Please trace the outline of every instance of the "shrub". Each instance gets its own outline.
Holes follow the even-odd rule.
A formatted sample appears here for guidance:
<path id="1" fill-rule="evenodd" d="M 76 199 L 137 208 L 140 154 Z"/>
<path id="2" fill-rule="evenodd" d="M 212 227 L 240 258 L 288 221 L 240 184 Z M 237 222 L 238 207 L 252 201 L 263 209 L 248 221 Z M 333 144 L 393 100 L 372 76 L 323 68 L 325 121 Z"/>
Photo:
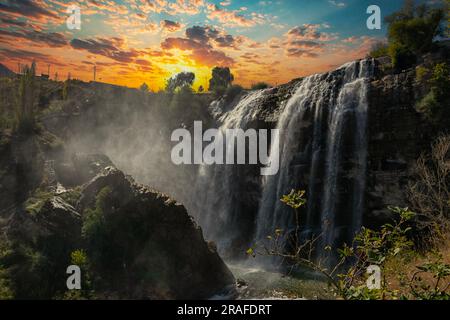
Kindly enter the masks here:
<path id="1" fill-rule="evenodd" d="M 287 239 L 291 240 L 291 245 L 288 249 L 283 241 L 286 237 L 281 229 L 276 229 L 273 235 L 269 235 L 266 243 L 258 244 L 247 250 L 247 254 L 254 257 L 261 255 L 278 257 L 290 262 L 292 268 L 306 267 L 323 275 L 333 287 L 336 294 L 343 299 L 349 300 L 410 299 L 450 299 L 449 289 L 450 265 L 443 262 L 442 257 L 416 266 L 416 272 L 410 277 L 403 275 L 402 291 L 393 288 L 387 278 L 388 272 L 394 272 L 398 276 L 399 270 L 390 270 L 389 263 L 398 258 L 404 265 L 414 255 L 413 243 L 410 239 L 411 223 L 416 214 L 406 208 L 391 207 L 390 210 L 399 217 L 392 223 L 383 225 L 378 231 L 363 227 L 355 237 L 351 246 L 345 245 L 337 250 L 340 259 L 334 266 L 328 267 L 329 262 L 325 262 L 321 259 L 313 259 L 313 253 L 317 248 L 317 243 L 320 243 L 320 236 L 300 243 L 297 236 L 300 226 L 298 219 L 298 209 L 305 205 L 304 191 L 293 191 L 280 200 L 295 210 L 297 227 L 294 236 L 287 235 Z M 369 266 L 377 266 L 380 270 L 380 288 L 370 288 L 367 283 L 369 279 L 365 276 Z M 332 247 L 328 246 L 323 249 L 330 252 Z"/>
<path id="2" fill-rule="evenodd" d="M 424 66 L 420 66 L 416 68 L 416 79 L 420 82 L 421 82 L 428 78 L 429 74 L 430 74 L 430 70 Z"/>
<path id="3" fill-rule="evenodd" d="M 373 46 L 372 50 L 369 55 L 370 57 L 374 58 L 378 58 L 382 57 L 390 55 L 389 54 L 388 49 L 388 45 L 384 43 L 380 42 Z"/>
<path id="4" fill-rule="evenodd" d="M 445 17 L 445 10 L 442 8 L 432 8 L 426 5 L 422 5 L 416 6 L 413 0 L 406 0 L 403 7 L 398 11 L 385 18 L 386 22 L 389 24 L 388 31 L 388 48 L 378 47 L 371 54 L 372 58 L 388 53 L 392 60 L 393 67 L 399 70 L 408 68 L 414 64 L 418 55 L 430 51 L 433 47 L 433 42 L 437 36 L 442 34 L 441 24 Z"/>
<path id="5" fill-rule="evenodd" d="M 445 124 L 445 119 L 448 118 L 448 107 L 450 104 L 450 94 L 448 89 L 450 86 L 450 69 L 446 63 L 438 63 L 433 69 L 432 75 L 428 81 L 428 85 L 430 86 L 430 90 L 428 94 L 416 104 L 416 110 L 424 114 L 427 119 L 435 123 L 441 122 Z"/>
<path id="6" fill-rule="evenodd" d="M 397 43 L 393 43 L 389 46 L 388 51 L 390 57 L 391 57 L 392 61 L 392 65 L 395 69 L 400 70 L 406 69 L 412 66 L 416 61 L 416 56 L 407 46 Z"/>
<path id="7" fill-rule="evenodd" d="M 270 87 L 270 85 L 264 82 L 259 82 L 255 84 L 254 83 L 251 87 L 251 90 L 259 90 L 266 89 Z"/>

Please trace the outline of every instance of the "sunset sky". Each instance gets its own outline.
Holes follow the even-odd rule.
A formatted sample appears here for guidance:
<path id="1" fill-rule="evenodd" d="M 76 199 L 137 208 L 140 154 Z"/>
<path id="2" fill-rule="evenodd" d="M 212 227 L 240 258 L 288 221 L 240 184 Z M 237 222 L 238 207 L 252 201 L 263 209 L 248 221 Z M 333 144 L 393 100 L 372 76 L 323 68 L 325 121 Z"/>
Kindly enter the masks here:
<path id="1" fill-rule="evenodd" d="M 136 88 L 145 82 L 154 90 L 162 89 L 167 78 L 180 71 L 193 71 L 196 75 L 195 89 L 200 85 L 206 86 L 213 66 L 230 66 L 237 83 L 246 86 L 259 81 L 264 81 L 273 85 L 283 83 L 297 77 L 328 70 L 353 59 L 364 57 L 376 40 L 384 39 L 386 26 L 381 30 L 368 30 L 366 26 L 366 8 L 372 4 L 380 5 L 383 17 L 400 8 L 403 0 L 275 0 L 271 1 L 205 0 L 81 0 L 77 1 L 61 0 L 0 0 L 0 61 L 14 71 L 18 70 L 18 63 L 24 64 L 36 60 L 39 73 L 47 73 L 47 65 L 51 64 L 51 78 L 57 72 L 60 79 L 65 79 L 70 71 L 72 77 L 88 81 L 93 79 L 93 66 L 97 64 L 97 80 Z M 67 9 L 71 5 L 78 5 L 81 10 L 81 30 L 69 30 L 66 25 Z"/>

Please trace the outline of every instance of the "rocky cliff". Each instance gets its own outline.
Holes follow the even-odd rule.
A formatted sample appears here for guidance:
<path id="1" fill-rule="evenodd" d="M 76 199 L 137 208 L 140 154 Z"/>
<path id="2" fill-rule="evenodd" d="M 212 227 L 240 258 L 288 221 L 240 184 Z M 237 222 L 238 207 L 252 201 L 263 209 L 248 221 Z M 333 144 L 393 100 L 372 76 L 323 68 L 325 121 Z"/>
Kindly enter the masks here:
<path id="1" fill-rule="evenodd" d="M 38 189 L 22 189 L 23 193 L 20 199 L 12 197 L 10 210 L 3 212 L 0 238 L 0 266 L 6 269 L 7 281 L 16 298 L 50 298 L 75 297 L 66 289 L 66 267 L 77 262 L 73 260 L 76 253 L 83 256 L 82 274 L 83 286 L 76 298 L 167 299 L 205 299 L 224 292 L 230 294 L 234 289 L 234 277 L 217 253 L 214 244 L 205 242 L 201 231 L 183 206 L 165 195 L 133 181 L 133 179 L 114 167 L 109 159 L 102 155 L 75 155 L 62 161 L 48 160 L 30 172 L 40 172 L 43 178 Z M 2 183 L 8 183 L 8 176 L 2 176 Z M 22 181 L 11 172 L 14 181 Z M 2 198 L 7 196 L 6 191 L 2 191 Z M 12 164 L 20 160 L 12 159 Z"/>

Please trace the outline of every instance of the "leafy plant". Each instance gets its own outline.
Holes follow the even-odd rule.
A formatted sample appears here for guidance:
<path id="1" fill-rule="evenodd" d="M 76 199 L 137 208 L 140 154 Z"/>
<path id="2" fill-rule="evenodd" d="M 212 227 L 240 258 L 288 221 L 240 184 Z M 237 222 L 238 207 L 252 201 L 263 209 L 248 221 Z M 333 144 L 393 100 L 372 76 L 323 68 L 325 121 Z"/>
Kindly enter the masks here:
<path id="1" fill-rule="evenodd" d="M 434 66 L 430 79 L 427 82 L 430 88 L 429 93 L 418 102 L 416 106 L 417 110 L 425 115 L 427 119 L 435 123 L 443 120 L 448 118 L 448 107 L 450 104 L 450 94 L 448 89 L 450 86 L 450 67 L 445 63 L 439 63 Z"/>
<path id="2" fill-rule="evenodd" d="M 415 5 L 414 0 L 405 0 L 403 7 L 398 11 L 386 17 L 385 21 L 389 24 L 388 29 L 388 42 L 387 46 L 379 45 L 372 50 L 371 56 L 375 58 L 388 54 L 392 60 L 392 64 L 395 69 L 400 70 L 408 68 L 416 62 L 416 57 L 421 54 L 430 51 L 433 47 L 433 42 L 436 36 L 444 34 L 441 25 L 445 17 L 445 8 L 433 8 L 425 4 Z"/>
<path id="3" fill-rule="evenodd" d="M 306 267 L 322 274 L 328 281 L 337 295 L 343 299 L 353 300 L 382 299 L 396 299 L 400 298 L 398 290 L 391 288 L 386 276 L 389 270 L 388 262 L 395 259 L 409 259 L 413 253 L 413 243 L 410 239 L 411 225 L 416 214 L 407 208 L 390 207 L 391 212 L 399 217 L 391 223 L 385 224 L 378 231 L 363 227 L 355 237 L 351 246 L 345 244 L 337 249 L 338 261 L 330 268 L 330 261 L 322 261 L 316 258 L 313 254 L 317 249 L 321 236 L 300 242 L 297 236 L 300 225 L 297 217 L 296 221 L 297 225 L 294 240 L 294 245 L 286 249 L 285 242 L 286 236 L 282 230 L 276 229 L 273 235 L 267 237 L 268 242 L 257 244 L 246 252 L 253 257 L 259 255 L 277 257 L 289 262 L 293 268 Z M 401 298 L 429 299 L 448 298 L 448 285 L 440 286 L 448 280 L 448 266 L 440 262 L 430 263 L 418 267 L 419 272 L 405 284 L 414 289 L 406 295 L 401 296 Z M 297 210 L 306 204 L 305 192 L 292 190 L 289 194 L 282 197 L 281 201 L 293 209 L 298 218 Z M 377 266 L 381 272 L 380 287 L 374 289 L 369 287 L 366 283 L 368 279 L 366 275 L 369 266 Z M 418 279 L 418 273 L 430 273 L 436 281 L 431 285 L 418 287 L 415 283 Z M 332 251 L 332 247 L 326 246 L 323 251 Z"/>

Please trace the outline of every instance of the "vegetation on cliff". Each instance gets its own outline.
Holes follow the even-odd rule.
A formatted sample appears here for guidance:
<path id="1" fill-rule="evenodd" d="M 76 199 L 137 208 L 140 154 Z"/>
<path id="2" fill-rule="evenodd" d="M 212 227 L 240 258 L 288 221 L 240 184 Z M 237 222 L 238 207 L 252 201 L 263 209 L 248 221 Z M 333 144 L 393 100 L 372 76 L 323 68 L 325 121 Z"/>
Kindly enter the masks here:
<path id="1" fill-rule="evenodd" d="M 415 64 L 419 56 L 432 50 L 435 46 L 434 42 L 437 36 L 443 35 L 444 31 L 442 24 L 445 20 L 446 16 L 446 12 L 445 8 L 432 8 L 426 4 L 416 5 L 414 0 L 405 0 L 403 7 L 401 10 L 390 15 L 385 18 L 386 23 L 388 23 L 388 43 L 385 45 L 379 45 L 372 51 L 371 56 L 375 58 L 387 55 L 391 57 L 393 67 L 398 70 L 406 69 Z"/>
<path id="2" fill-rule="evenodd" d="M 305 191 L 294 191 L 282 197 L 281 201 L 293 209 L 296 223 L 295 231 L 288 232 L 278 229 L 264 241 L 256 244 L 247 251 L 247 255 L 274 257 L 280 259 L 290 267 L 290 271 L 305 268 L 316 272 L 327 280 L 338 298 L 354 300 L 416 299 L 423 300 L 450 300 L 450 257 L 449 253 L 450 235 L 450 203 L 448 199 L 450 183 L 450 171 L 448 167 L 448 158 L 450 154 L 450 136 L 442 136 L 433 145 L 431 153 L 422 155 L 417 161 L 414 178 L 411 182 L 407 195 L 415 213 L 408 208 L 391 207 L 390 209 L 397 217 L 390 223 L 386 223 L 376 230 L 363 227 L 355 236 L 352 244 L 345 244 L 340 248 L 335 248 L 322 242 L 322 235 L 314 235 L 309 239 L 301 238 L 301 223 L 298 210 L 306 204 Z M 372 272 L 376 271 L 375 267 L 379 269 L 380 278 L 373 281 Z"/>

